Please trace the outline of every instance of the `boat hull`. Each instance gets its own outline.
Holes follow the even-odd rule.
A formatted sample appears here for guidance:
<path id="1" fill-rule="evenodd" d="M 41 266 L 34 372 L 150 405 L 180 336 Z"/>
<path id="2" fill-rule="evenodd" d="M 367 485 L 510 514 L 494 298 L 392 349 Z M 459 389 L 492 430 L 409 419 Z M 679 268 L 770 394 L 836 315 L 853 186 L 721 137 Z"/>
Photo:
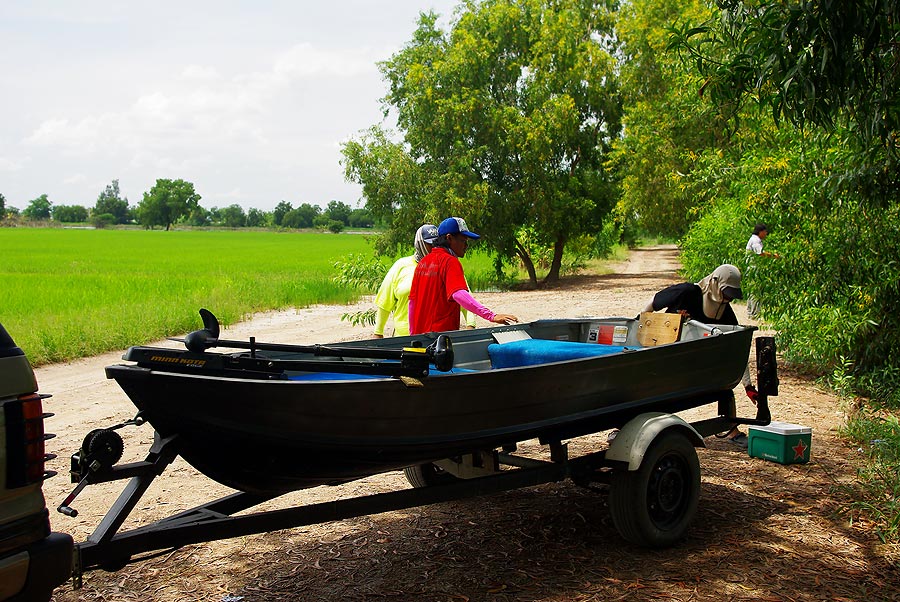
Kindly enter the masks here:
<path id="1" fill-rule="evenodd" d="M 382 472 L 539 437 L 560 440 L 620 426 L 637 414 L 649 411 L 676 412 L 730 395 L 745 369 L 753 328 L 738 328 L 718 336 L 700 337 L 675 344 L 630 349 L 611 355 L 559 361 L 543 365 L 478 370 L 430 376 L 426 378 L 367 378 L 363 380 L 295 380 L 235 377 L 174 371 L 138 365 L 109 366 L 106 374 L 116 381 L 161 436 L 179 435 L 179 454 L 199 471 L 227 486 L 254 493 L 278 493 L 324 484 L 335 484 Z M 493 329 L 458 334 L 463 358 L 476 365 Z M 583 321 L 554 321 L 548 332 L 584 332 Z"/>

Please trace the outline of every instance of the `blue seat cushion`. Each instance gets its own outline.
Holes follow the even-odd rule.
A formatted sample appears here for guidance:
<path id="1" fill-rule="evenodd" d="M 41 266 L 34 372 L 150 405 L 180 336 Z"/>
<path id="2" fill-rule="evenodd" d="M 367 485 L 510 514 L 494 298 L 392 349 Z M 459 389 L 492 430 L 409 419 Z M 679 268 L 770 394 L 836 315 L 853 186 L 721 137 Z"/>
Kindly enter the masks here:
<path id="1" fill-rule="evenodd" d="M 528 339 L 499 344 L 492 344 L 487 347 L 493 368 L 503 368 L 529 366 L 568 360 L 608 355 L 622 352 L 626 348 L 622 346 L 537 339 Z"/>

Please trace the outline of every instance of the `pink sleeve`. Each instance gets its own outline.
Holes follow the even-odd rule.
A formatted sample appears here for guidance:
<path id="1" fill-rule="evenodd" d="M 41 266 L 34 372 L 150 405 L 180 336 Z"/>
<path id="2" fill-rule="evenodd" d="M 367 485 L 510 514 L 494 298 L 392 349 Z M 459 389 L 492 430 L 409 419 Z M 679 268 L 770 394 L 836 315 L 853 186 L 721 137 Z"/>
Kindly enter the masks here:
<path id="1" fill-rule="evenodd" d="M 472 312 L 486 320 L 492 321 L 495 315 L 495 313 L 482 305 L 470 295 L 469 291 L 461 288 L 452 294 L 452 298 L 461 306 L 467 310 Z"/>
<path id="2" fill-rule="evenodd" d="M 409 330 L 410 334 L 419 334 L 415 327 L 415 302 L 411 297 L 408 302 L 408 320 Z"/>

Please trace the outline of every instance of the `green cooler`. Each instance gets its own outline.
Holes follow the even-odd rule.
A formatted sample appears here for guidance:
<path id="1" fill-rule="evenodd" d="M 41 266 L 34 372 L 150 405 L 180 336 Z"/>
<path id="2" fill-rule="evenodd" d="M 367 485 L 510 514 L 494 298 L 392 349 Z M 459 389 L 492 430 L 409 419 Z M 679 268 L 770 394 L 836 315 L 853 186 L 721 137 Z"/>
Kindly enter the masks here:
<path id="1" fill-rule="evenodd" d="M 783 464 L 805 463 L 809 461 L 810 455 L 812 428 L 796 424 L 772 421 L 768 426 L 748 426 L 748 452 L 750 456 L 768 460 Z"/>

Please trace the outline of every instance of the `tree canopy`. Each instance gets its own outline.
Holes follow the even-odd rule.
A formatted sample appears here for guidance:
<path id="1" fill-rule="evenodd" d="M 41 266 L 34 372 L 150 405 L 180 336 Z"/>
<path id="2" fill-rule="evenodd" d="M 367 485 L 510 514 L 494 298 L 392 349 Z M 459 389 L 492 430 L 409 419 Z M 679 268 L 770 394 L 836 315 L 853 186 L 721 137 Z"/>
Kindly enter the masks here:
<path id="1" fill-rule="evenodd" d="M 189 216 L 199 205 L 200 195 L 195 192 L 193 184 L 182 180 L 157 179 L 156 183 L 150 191 L 144 193 L 143 198 L 136 210 L 139 223 L 145 227 L 162 226 L 167 230 L 180 219 Z"/>
<path id="2" fill-rule="evenodd" d="M 48 198 L 48 194 L 43 194 L 38 197 L 30 201 L 28 205 L 22 213 L 25 218 L 32 220 L 49 220 L 51 217 L 52 202 Z"/>
<path id="3" fill-rule="evenodd" d="M 125 224 L 130 220 L 128 199 L 122 197 L 119 187 L 119 181 L 116 179 L 103 190 L 98 197 L 92 212 L 98 215 L 111 215 L 114 219 L 114 223 L 119 224 Z"/>
<path id="4" fill-rule="evenodd" d="M 379 66 L 390 87 L 384 104 L 396 110 L 404 142 L 391 142 L 383 131 L 371 130 L 362 141 L 345 145 L 344 154 L 348 175 L 363 185 L 369 207 L 377 216 L 393 214 L 392 228 L 404 232 L 396 238 L 405 241 L 424 220 L 435 222 L 450 215 L 461 215 L 484 236 L 484 242 L 504 257 L 518 256 L 536 284 L 536 271 L 524 234 L 553 247 L 553 258 L 546 281 L 558 280 L 564 245 L 575 236 L 597 230 L 616 201 L 615 181 L 605 165 L 612 139 L 619 134 L 621 110 L 612 41 L 614 3 L 585 0 L 563 0 L 550 4 L 537 0 L 465 1 L 449 33 L 436 28 L 436 14 L 423 14 L 413 37 L 404 49 Z"/>
<path id="5" fill-rule="evenodd" d="M 57 205 L 52 207 L 51 213 L 54 220 L 59 222 L 76 223 L 86 222 L 89 215 L 88 209 L 83 206 L 77 205 Z"/>

